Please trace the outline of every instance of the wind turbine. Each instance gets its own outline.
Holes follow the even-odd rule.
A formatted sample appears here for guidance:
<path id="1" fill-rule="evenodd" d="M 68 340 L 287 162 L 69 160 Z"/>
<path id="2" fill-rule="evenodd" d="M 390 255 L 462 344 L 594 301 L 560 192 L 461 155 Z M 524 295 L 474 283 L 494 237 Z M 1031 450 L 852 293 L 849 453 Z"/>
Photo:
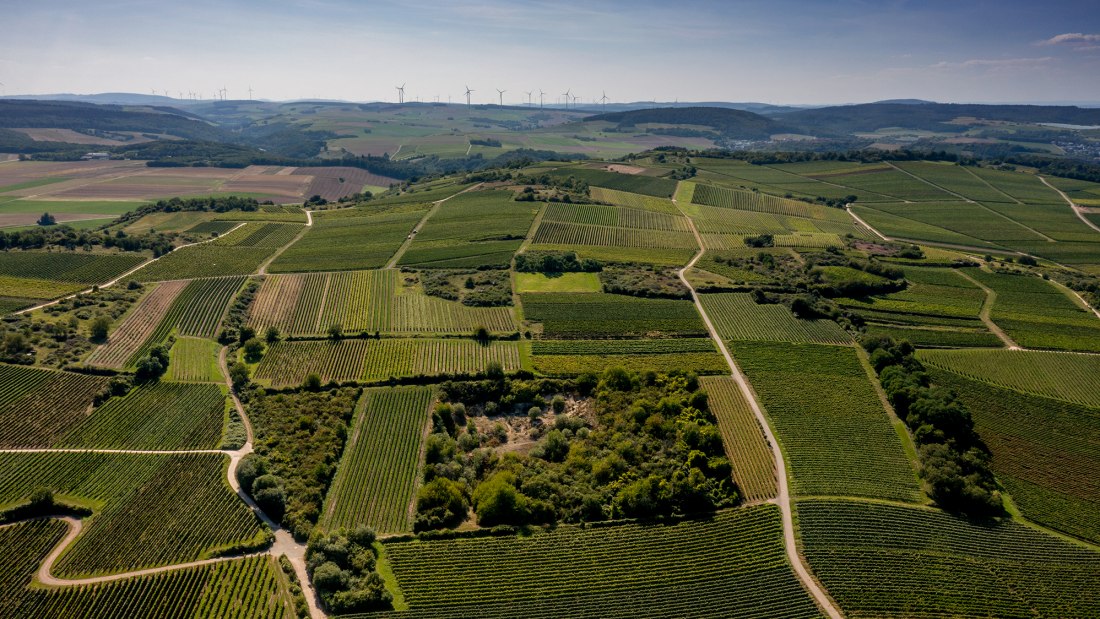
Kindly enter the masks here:
<path id="1" fill-rule="evenodd" d="M 502 108 L 503 106 L 503 102 L 502 98 L 504 93 L 508 91 L 505 90 L 497 89 L 498 94 L 499 98 L 499 104 Z"/>
<path id="2" fill-rule="evenodd" d="M 562 93 L 565 99 L 565 104 L 567 110 L 569 106 L 570 95 L 571 96 L 570 90 L 568 90 L 564 93 Z"/>
<path id="3" fill-rule="evenodd" d="M 249 101 L 252 101 L 253 99 L 253 90 L 250 85 L 248 88 L 249 97 Z"/>
<path id="4" fill-rule="evenodd" d="M 399 104 L 404 104 L 405 88 L 405 82 L 401 86 L 395 87 L 398 91 L 399 99 Z"/>
<path id="5" fill-rule="evenodd" d="M 532 99 L 533 91 L 524 91 L 526 95 L 527 93 L 528 99 L 528 106 L 531 107 L 532 105 Z"/>
<path id="6" fill-rule="evenodd" d="M 540 96 L 540 109 L 542 109 L 544 104 L 544 96 L 546 93 L 540 88 L 539 92 Z"/>
<path id="7" fill-rule="evenodd" d="M 573 99 L 574 108 L 576 108 L 576 104 L 579 99 L 580 99 L 579 95 L 575 95 L 572 97 Z"/>
<path id="8" fill-rule="evenodd" d="M 223 101 L 227 100 L 227 88 L 223 84 L 223 88 L 221 90 L 222 95 L 222 99 Z"/>
<path id="9" fill-rule="evenodd" d="M 605 91 L 603 91 L 603 94 L 600 100 L 602 103 L 605 108 L 607 103 L 608 99 L 608 98 Z"/>
<path id="10" fill-rule="evenodd" d="M 465 94 L 467 101 L 468 108 L 471 104 L 471 94 L 476 91 L 470 89 L 467 84 Z"/>

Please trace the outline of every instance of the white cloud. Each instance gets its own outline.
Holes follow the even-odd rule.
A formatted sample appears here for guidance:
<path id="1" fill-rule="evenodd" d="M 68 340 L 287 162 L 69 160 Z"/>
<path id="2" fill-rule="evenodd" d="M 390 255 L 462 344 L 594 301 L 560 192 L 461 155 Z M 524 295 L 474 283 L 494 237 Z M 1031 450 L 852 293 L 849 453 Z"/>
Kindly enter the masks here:
<path id="1" fill-rule="evenodd" d="M 983 68 L 1007 70 L 1016 69 L 1028 69 L 1046 65 L 1055 59 L 1048 56 L 1047 57 L 1027 58 L 983 59 L 970 59 L 959 62 L 942 61 L 929 66 L 933 69 L 964 69 Z"/>
<path id="2" fill-rule="evenodd" d="M 1049 39 L 1039 42 L 1038 45 L 1043 46 L 1059 45 L 1064 44 L 1074 45 L 1094 43 L 1100 42 L 1100 34 L 1070 33 L 1064 33 L 1053 36 Z"/>

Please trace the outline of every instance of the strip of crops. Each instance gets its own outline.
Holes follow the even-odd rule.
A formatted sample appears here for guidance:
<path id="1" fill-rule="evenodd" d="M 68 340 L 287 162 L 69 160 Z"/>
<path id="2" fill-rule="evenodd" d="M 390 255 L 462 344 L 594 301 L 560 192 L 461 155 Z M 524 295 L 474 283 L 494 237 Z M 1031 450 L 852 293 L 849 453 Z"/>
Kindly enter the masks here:
<path id="1" fill-rule="evenodd" d="M 981 270 L 971 270 L 970 275 L 995 291 L 997 295 L 991 314 L 992 320 L 1003 329 L 1020 345 L 1026 348 L 1048 348 L 1081 351 L 1100 351 L 1100 320 L 1090 312 L 1078 306 L 1065 294 L 1053 285 L 1037 277 L 985 272 Z"/>
<path id="2" fill-rule="evenodd" d="M 898 341 L 906 340 L 916 346 L 921 347 L 995 348 L 1003 345 L 1002 341 L 995 335 L 987 330 L 964 329 L 946 329 L 905 328 L 875 323 L 868 323 L 866 333 L 873 335 L 890 337 Z"/>
<path id="3" fill-rule="evenodd" d="M 253 247 L 207 243 L 182 248 L 168 254 L 134 274 L 134 279 L 142 282 L 215 277 L 230 275 L 246 275 L 254 273 L 269 255 L 275 251 L 275 247 Z M 237 235 L 241 231 L 237 231 L 226 237 Z"/>
<path id="4" fill-rule="evenodd" d="M 185 281 L 173 281 L 157 285 L 153 290 L 145 295 L 129 312 L 120 324 L 110 332 L 108 341 L 94 350 L 87 360 L 90 364 L 119 369 L 139 350 L 167 314 L 174 301 L 187 285 Z"/>
<path id="5" fill-rule="evenodd" d="M 131 355 L 126 363 L 126 367 L 132 367 L 154 346 L 164 343 L 173 332 L 177 331 L 183 336 L 213 337 L 228 304 L 244 282 L 244 277 L 231 277 L 194 280 L 186 282 L 186 287 L 178 294 L 165 315 L 153 331 Z M 172 282 L 161 285 L 170 285 Z"/>
<path id="6" fill-rule="evenodd" d="M 176 339 L 170 353 L 170 360 L 168 372 L 165 379 L 180 382 L 220 382 L 222 378 L 217 363 L 219 347 L 214 341 L 196 338 L 181 337 Z"/>
<path id="7" fill-rule="evenodd" d="M 601 202 L 606 202 L 614 205 L 678 215 L 676 207 L 670 200 L 662 198 L 600 187 L 590 187 L 590 194 L 592 199 Z"/>
<path id="8" fill-rule="evenodd" d="M 465 339 L 402 339 L 280 342 L 272 345 L 255 370 L 255 379 L 269 383 L 273 387 L 282 387 L 300 384 L 311 373 L 317 373 L 323 381 L 372 381 L 395 377 L 483 372 L 491 362 L 498 362 L 507 372 L 520 369 L 521 362 L 518 342 L 511 341 L 494 341 L 484 344 Z"/>
<path id="9" fill-rule="evenodd" d="M 807 344 L 789 344 L 737 342 L 734 352 L 765 408 L 788 460 L 794 495 L 861 496 L 917 502 L 923 498 L 916 476 L 889 418 L 853 348 Z"/>
<path id="10" fill-rule="evenodd" d="M 697 245 L 694 236 L 687 232 L 676 232 L 656 230 L 562 223 L 544 220 L 539 226 L 533 242 L 543 244 L 578 245 L 589 245 L 613 247 L 646 248 L 690 248 Z"/>
<path id="11" fill-rule="evenodd" d="M 215 233 L 219 235 L 224 234 L 235 227 L 238 223 L 230 221 L 204 221 L 193 226 L 185 232 L 192 234 L 213 234 Z"/>
<path id="12" fill-rule="evenodd" d="M 743 210 L 814 219 L 829 220 L 848 223 L 850 219 L 843 210 L 796 201 L 760 193 L 733 190 L 706 184 L 697 184 L 692 199 L 695 204 Z"/>
<path id="13" fill-rule="evenodd" d="M 0 422 L 0 448 L 37 448 L 46 447 L 80 421 L 90 406 L 95 395 L 106 387 L 108 379 L 104 377 L 11 365 L 0 364 Z"/>
<path id="14" fill-rule="evenodd" d="M 807 500 L 796 503 L 804 551 L 813 572 L 848 616 L 997 617 L 1100 617 L 1100 597 L 1088 592 L 1100 591 L 1100 554 L 1009 520 L 992 523 L 974 523 L 932 509 L 858 502 Z"/>
<path id="15" fill-rule="evenodd" d="M 411 530 L 412 500 L 416 485 L 416 477 L 428 415 L 428 408 L 433 398 L 432 389 L 425 387 L 369 389 L 365 391 L 358 405 L 345 449 L 325 505 L 325 527 L 330 530 L 366 525 L 381 533 L 393 533 Z"/>
<path id="16" fill-rule="evenodd" d="M 930 316 L 948 316 L 977 320 L 986 295 L 982 290 L 951 269 L 925 269 L 906 267 L 905 274 L 909 284 L 905 290 L 868 299 L 840 299 L 839 303 L 857 310 L 872 310 Z"/>
<path id="17" fill-rule="evenodd" d="M 922 362 L 973 379 L 1008 388 L 1096 408 L 1100 408 L 1100 356 L 1071 354 L 1043 351 L 997 350 L 973 350 L 969 351 L 921 351 L 918 356 Z"/>
<path id="18" fill-rule="evenodd" d="M 789 234 L 775 235 L 773 241 L 775 246 L 782 247 L 817 248 L 843 247 L 844 243 L 838 234 L 819 233 L 797 233 Z"/>
<path id="19" fill-rule="evenodd" d="M 999 482 L 1011 493 L 1014 502 L 1028 519 L 1092 542 L 1100 542 L 1100 479 L 1096 476 L 1100 468 L 1100 410 L 1002 388 L 940 370 L 931 370 L 935 385 L 948 388 L 955 392 L 973 415 L 976 429 L 993 454 L 992 464 Z"/>
<path id="20" fill-rule="evenodd" d="M 650 299 L 598 293 L 540 293 L 523 295 L 524 316 L 529 320 L 542 322 L 544 336 L 583 339 L 587 337 L 619 336 L 638 336 L 658 334 L 704 337 L 707 333 L 691 301 L 660 299 Z"/>
<path id="21" fill-rule="evenodd" d="M 225 411 L 225 398 L 221 386 L 212 384 L 171 383 L 162 381 L 149 386 L 138 387 L 125 396 L 113 398 L 102 405 L 56 444 L 63 447 L 83 447 L 109 449 L 150 449 L 171 450 L 216 448 L 220 441 Z"/>
<path id="22" fill-rule="evenodd" d="M 795 578 L 784 556 L 778 509 L 771 505 L 722 512 L 710 519 L 665 525 L 623 525 L 583 529 L 569 525 L 523 537 L 506 536 L 386 544 L 386 550 L 411 611 L 392 616 L 441 617 L 783 617 L 819 617 L 818 610 Z M 471 580 L 467 574 L 481 575 Z"/>
<path id="23" fill-rule="evenodd" d="M 532 361 L 535 371 L 550 376 L 575 376 L 587 373 L 599 374 L 609 368 L 616 367 L 639 373 L 649 372 L 666 373 L 676 370 L 692 372 L 699 374 L 716 374 L 728 371 L 728 367 L 722 357 L 715 352 L 705 353 L 665 353 L 653 354 L 641 353 L 594 355 L 565 355 L 533 356 Z"/>
<path id="24" fill-rule="evenodd" d="M 543 217 L 545 221 L 552 221 L 564 223 L 670 231 L 690 232 L 690 226 L 684 216 L 623 207 L 583 204 L 549 203 Z"/>
<path id="25" fill-rule="evenodd" d="M 102 502 L 94 517 L 86 523 L 84 532 L 58 562 L 53 573 L 60 577 L 75 577 L 132 570 L 199 559 L 229 545 L 261 543 L 266 537 L 261 524 L 248 507 L 228 488 L 225 480 L 228 457 L 216 454 L 158 455 L 83 453 L 0 454 L 0 505 L 26 501 L 35 488 L 46 487 L 57 495 Z"/>
<path id="26" fill-rule="evenodd" d="M 49 617 L 53 619 L 85 619 L 147 617 L 166 619 L 268 617 L 294 617 L 276 561 L 267 556 L 245 558 L 206 566 L 171 571 L 161 574 L 95 585 L 56 588 L 28 587 L 39 564 L 64 534 L 66 526 L 57 520 L 35 520 L 0 529 L 0 546 L 7 550 L 0 558 L 0 617 Z"/>
<path id="27" fill-rule="evenodd" d="M 733 477 L 746 501 L 760 501 L 772 498 L 776 495 L 775 466 L 771 450 L 757 420 L 736 382 L 729 376 L 717 377 L 703 377 L 700 382 L 708 397 L 709 407 L 717 419 L 726 452 L 733 467 Z"/>
<path id="28" fill-rule="evenodd" d="M 782 342 L 798 342 L 832 344 L 851 343 L 851 337 L 836 323 L 830 320 L 805 320 L 795 317 L 785 306 L 777 304 L 756 304 L 748 293 L 716 293 L 700 295 L 700 301 L 721 337 L 725 340 L 748 340 Z"/>
<path id="29" fill-rule="evenodd" d="M 269 267 L 270 272 L 317 271 L 327 271 L 375 268 L 384 266 L 397 250 L 415 225 L 423 217 L 423 211 L 412 211 L 356 217 L 319 217 L 305 235 L 276 259 Z"/>
<path id="30" fill-rule="evenodd" d="M 146 258 L 136 253 L 105 254 L 68 252 L 8 251 L 0 254 L 0 276 L 35 279 L 43 279 L 58 282 L 85 284 L 94 284 L 106 282 L 142 263 Z"/>
<path id="31" fill-rule="evenodd" d="M 536 355 L 596 355 L 619 354 L 666 354 L 675 353 L 714 352 L 718 351 L 710 338 L 671 338 L 669 339 L 622 340 L 539 340 L 532 343 L 532 353 Z"/>

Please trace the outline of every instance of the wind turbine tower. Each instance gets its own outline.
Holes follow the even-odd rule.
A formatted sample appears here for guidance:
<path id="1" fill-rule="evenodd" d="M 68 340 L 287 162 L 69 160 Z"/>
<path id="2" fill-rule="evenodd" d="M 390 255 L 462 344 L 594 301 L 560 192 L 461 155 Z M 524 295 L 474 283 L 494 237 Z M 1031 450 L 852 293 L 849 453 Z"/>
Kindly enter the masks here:
<path id="1" fill-rule="evenodd" d="M 607 102 L 608 98 L 605 91 L 604 90 L 602 96 L 600 100 L 604 107 L 606 107 Z"/>
<path id="2" fill-rule="evenodd" d="M 467 102 L 467 106 L 470 107 L 471 103 L 471 94 L 475 91 L 471 89 L 470 89 L 467 84 L 465 94 Z"/>
<path id="3" fill-rule="evenodd" d="M 508 91 L 505 90 L 497 89 L 499 98 L 499 104 L 502 108 L 503 106 L 503 94 Z"/>
<path id="4" fill-rule="evenodd" d="M 563 95 L 565 99 L 565 106 L 568 110 L 571 93 L 570 90 L 567 90 Z"/>
<path id="5" fill-rule="evenodd" d="M 399 104 L 403 104 L 405 97 L 405 82 L 401 86 L 395 87 L 398 92 Z"/>
<path id="6" fill-rule="evenodd" d="M 528 99 L 528 106 L 531 107 L 532 105 L 532 99 L 533 91 L 524 91 L 526 95 L 527 93 Z"/>
<path id="7" fill-rule="evenodd" d="M 250 85 L 248 88 L 249 97 L 249 101 L 252 101 L 253 99 L 253 90 Z"/>
<path id="8" fill-rule="evenodd" d="M 544 104 L 544 96 L 546 93 L 540 88 L 539 92 L 540 98 L 540 109 L 542 109 Z"/>

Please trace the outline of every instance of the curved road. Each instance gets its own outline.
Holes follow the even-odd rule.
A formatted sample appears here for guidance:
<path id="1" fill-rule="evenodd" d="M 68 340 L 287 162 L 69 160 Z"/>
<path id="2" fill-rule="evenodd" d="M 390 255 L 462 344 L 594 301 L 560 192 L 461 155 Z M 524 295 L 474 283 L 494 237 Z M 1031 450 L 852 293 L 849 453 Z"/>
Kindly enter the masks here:
<path id="1" fill-rule="evenodd" d="M 1080 207 L 1071 200 L 1063 191 L 1052 185 L 1042 176 L 1038 176 L 1042 183 L 1059 194 L 1069 205 L 1073 211 L 1081 221 L 1094 230 L 1100 233 L 1100 227 L 1085 217 Z"/>
<path id="2" fill-rule="evenodd" d="M 818 605 L 832 619 L 841 619 L 842 615 L 831 599 L 813 577 L 798 552 L 794 531 L 793 518 L 784 458 L 766 418 L 746 378 L 740 370 L 702 305 L 697 292 L 685 275 L 705 253 L 705 247 L 692 219 L 685 215 L 700 249 L 686 266 L 678 271 L 679 278 L 689 289 L 694 303 L 711 337 L 715 342 L 731 370 L 731 376 L 735 381 L 762 429 L 769 445 L 776 465 L 777 497 L 773 502 L 780 507 L 785 550 L 795 573 L 805 588 L 814 598 Z"/>

